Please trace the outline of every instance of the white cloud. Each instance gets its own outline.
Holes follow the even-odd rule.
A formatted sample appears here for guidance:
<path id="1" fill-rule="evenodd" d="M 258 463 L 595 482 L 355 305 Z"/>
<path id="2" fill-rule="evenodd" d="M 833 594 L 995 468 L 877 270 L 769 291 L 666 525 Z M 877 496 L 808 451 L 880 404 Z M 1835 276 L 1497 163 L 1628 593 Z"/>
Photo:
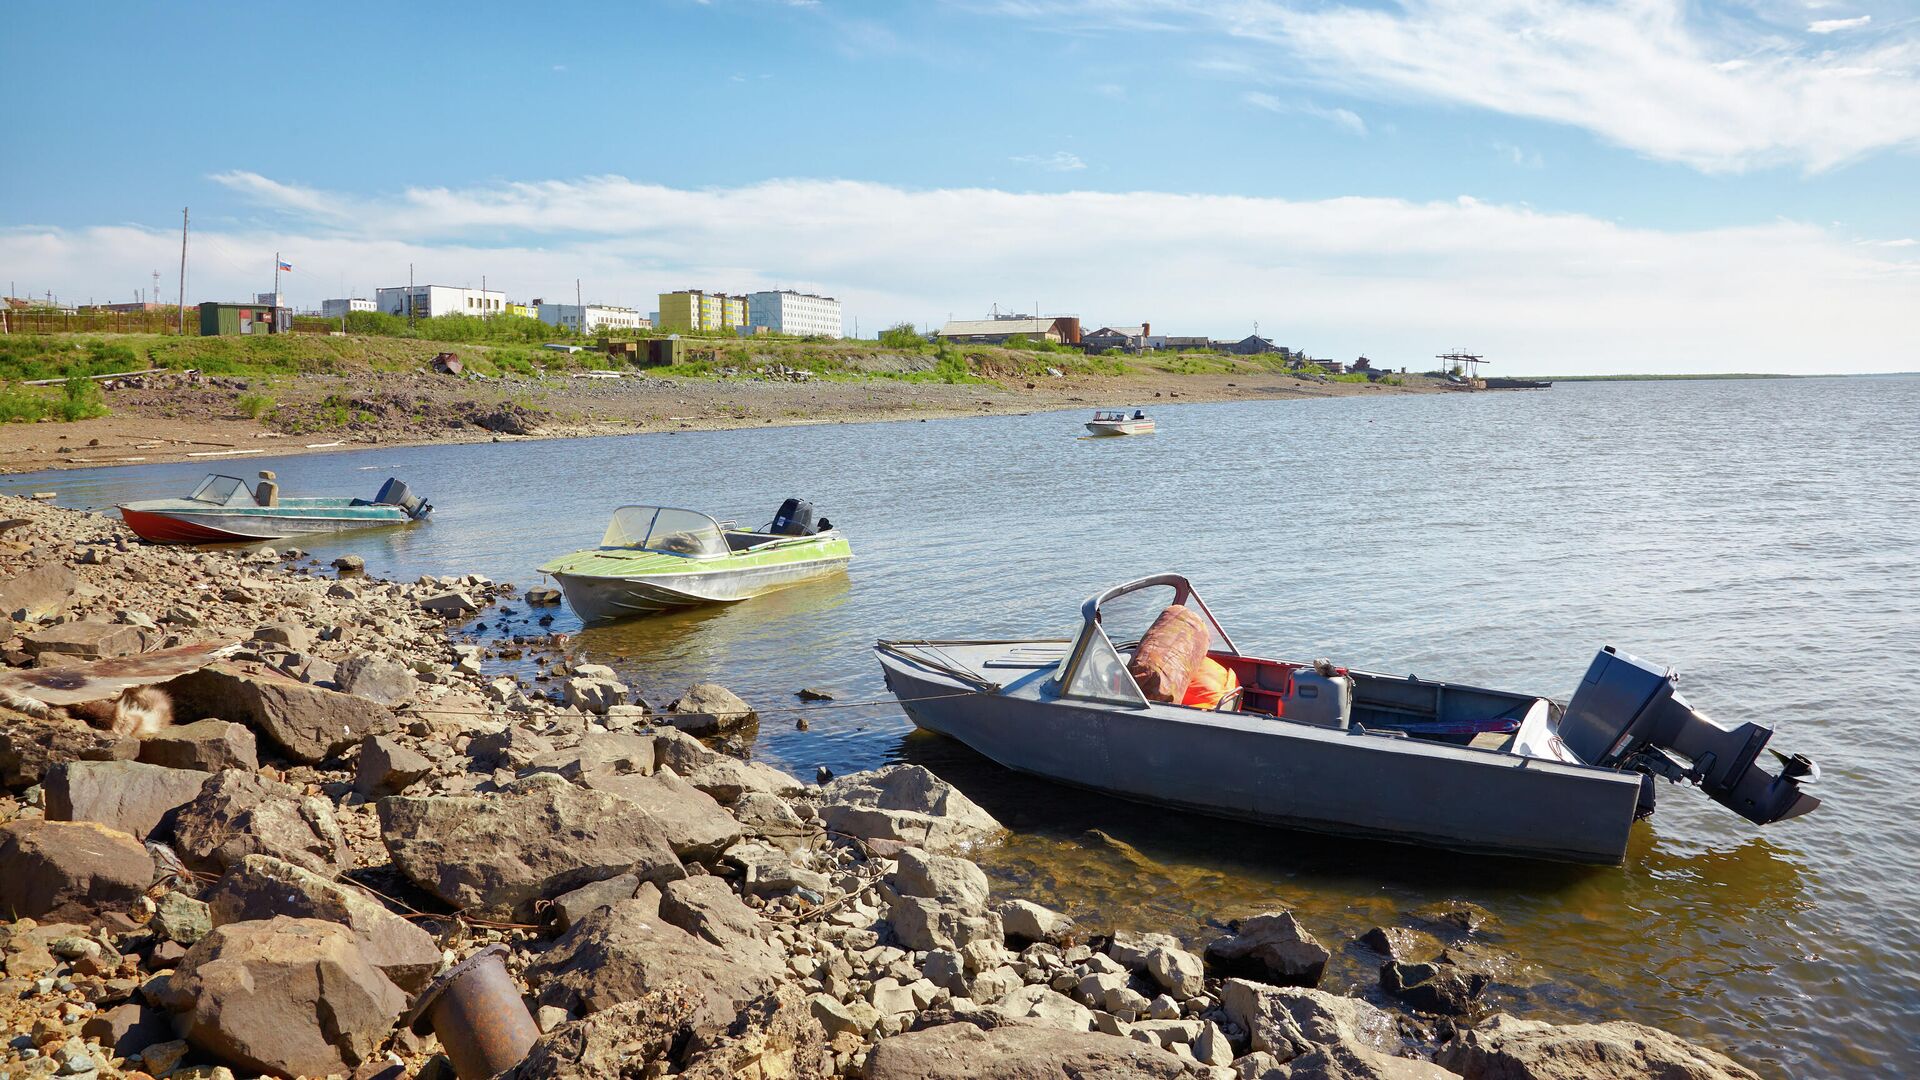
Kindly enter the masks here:
<path id="1" fill-rule="evenodd" d="M 1543 168 L 1545 163 L 1540 153 L 1502 142 L 1494 142 L 1494 149 L 1504 158 L 1517 167 L 1535 169 Z"/>
<path id="2" fill-rule="evenodd" d="M 1275 113 L 1308 115 L 1329 121 L 1353 133 L 1364 137 L 1367 133 L 1366 124 L 1360 116 L 1346 108 L 1329 108 L 1308 103 L 1287 102 L 1270 93 L 1263 91 L 1249 91 L 1242 94 L 1242 100 L 1251 105 Z"/>
<path id="3" fill-rule="evenodd" d="M 1828 34 L 1843 30 L 1867 26 L 1872 20 L 1872 15 L 1863 15 L 1858 17 L 1820 20 L 1815 20 L 1808 25 L 1807 30 L 1812 33 L 1819 34 Z"/>
<path id="4" fill-rule="evenodd" d="M 1032 166 L 1046 171 L 1063 172 L 1082 170 L 1086 168 L 1085 162 L 1076 154 L 1063 150 L 1047 154 L 1021 155 L 1010 158 L 1013 162 Z"/>
<path id="5" fill-rule="evenodd" d="M 1053 0 L 1026 0 L 1008 11 L 1082 25 L 1096 22 L 1127 31 L 1156 16 L 1244 48 L 1264 46 L 1280 53 L 1257 67 L 1306 83 L 1367 98 L 1456 104 L 1576 126 L 1651 157 L 1718 173 L 1790 164 L 1818 172 L 1878 151 L 1920 147 L 1920 35 L 1912 24 L 1858 44 L 1805 49 L 1776 22 L 1742 9 L 1709 12 L 1684 0 L 1388 0 L 1384 6 L 1290 0 Z"/>
<path id="6" fill-rule="evenodd" d="M 782 285 L 839 295 L 864 326 L 986 309 L 994 299 L 1022 295 L 1101 324 L 1150 321 L 1170 332 L 1227 334 L 1257 320 L 1284 343 L 1343 359 L 1362 353 L 1394 366 L 1424 364 L 1439 347 L 1470 343 L 1511 370 L 1554 372 L 1638 370 L 1893 370 L 1913 368 L 1911 313 L 1920 309 L 1920 249 L 1866 244 L 1814 225 L 1784 221 L 1683 232 L 1629 227 L 1597 218 L 1466 199 L 1426 202 L 1360 196 L 1312 200 L 1145 192 L 1020 193 L 980 188 L 919 190 L 855 181 L 773 180 L 740 187 L 687 190 L 615 177 L 343 194 L 230 172 L 220 182 L 284 213 L 285 225 L 195 228 L 189 298 L 239 297 L 268 287 L 262 271 L 277 250 L 301 269 L 284 283 L 302 307 L 336 294 L 342 280 L 366 288 L 405 281 L 409 262 L 419 281 L 477 285 L 482 275 L 517 298 L 571 293 L 577 276 L 591 299 L 652 309 L 657 291 L 692 286 L 740 291 Z M 178 257 L 178 233 L 170 222 L 150 228 L 0 229 L 0 274 L 26 289 L 82 296 L 131 291 Z"/>

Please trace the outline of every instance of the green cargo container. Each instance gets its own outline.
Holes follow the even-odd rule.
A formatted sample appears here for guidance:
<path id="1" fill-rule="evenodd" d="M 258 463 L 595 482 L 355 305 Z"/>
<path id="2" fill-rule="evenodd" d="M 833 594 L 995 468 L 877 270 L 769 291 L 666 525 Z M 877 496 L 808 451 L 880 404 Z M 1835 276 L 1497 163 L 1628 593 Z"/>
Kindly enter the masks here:
<path id="1" fill-rule="evenodd" d="M 199 304 L 200 335 L 205 336 L 283 333 L 291 331 L 292 313 L 290 308 L 269 305 L 213 302 Z"/>
<path id="2" fill-rule="evenodd" d="M 647 366 L 664 366 L 684 362 L 686 340 L 677 337 L 648 339 Z"/>

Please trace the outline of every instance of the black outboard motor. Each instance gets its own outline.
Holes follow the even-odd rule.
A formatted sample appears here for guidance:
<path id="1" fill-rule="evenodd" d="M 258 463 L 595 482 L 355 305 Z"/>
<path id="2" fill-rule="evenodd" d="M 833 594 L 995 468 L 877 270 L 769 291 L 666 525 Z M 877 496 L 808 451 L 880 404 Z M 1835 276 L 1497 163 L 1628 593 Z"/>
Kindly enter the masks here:
<path id="1" fill-rule="evenodd" d="M 1691 708 L 1675 690 L 1676 676 L 1670 669 L 1659 668 L 1606 646 L 1596 657 L 1560 722 L 1560 740 L 1582 760 L 1593 765 L 1630 768 L 1654 776 L 1697 784 L 1707 795 L 1759 825 L 1803 815 L 1819 806 L 1819 799 L 1800 790 L 1800 784 L 1818 781 L 1818 766 L 1803 755 L 1786 756 L 1773 752 L 1783 767 L 1777 776 L 1759 766 L 1758 759 L 1773 731 L 1749 722 L 1729 730 Z"/>
<path id="2" fill-rule="evenodd" d="M 398 506 L 414 520 L 423 520 L 431 513 L 432 507 L 424 498 L 414 495 L 407 486 L 396 478 L 389 478 L 376 495 L 375 502 L 379 504 Z"/>
<path id="3" fill-rule="evenodd" d="M 772 521 L 772 532 L 779 535 L 796 536 L 814 535 L 821 530 L 816 522 L 815 510 L 811 503 L 797 498 L 788 498 L 782 504 Z"/>

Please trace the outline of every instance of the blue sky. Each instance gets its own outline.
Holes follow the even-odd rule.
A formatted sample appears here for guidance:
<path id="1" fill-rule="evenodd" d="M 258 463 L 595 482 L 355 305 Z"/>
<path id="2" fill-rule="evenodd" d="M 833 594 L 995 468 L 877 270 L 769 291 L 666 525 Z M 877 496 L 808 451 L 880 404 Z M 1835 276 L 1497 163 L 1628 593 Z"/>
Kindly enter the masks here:
<path id="1" fill-rule="evenodd" d="M 496 285 L 519 299 L 573 290 L 647 310 L 660 289 L 795 286 L 840 294 L 863 329 L 1037 303 L 1100 323 L 1152 322 L 1164 331 L 1240 336 L 1253 325 L 1321 355 L 1416 360 L 1451 345 L 1476 346 L 1528 370 L 1889 370 L 1919 368 L 1920 12 L 1880 0 L 1632 1 L 1024 0 L 909 4 L 665 0 L 636 4 L 284 7 L 237 18 L 223 5 L 22 6 L 0 42 L 0 89 L 13 109 L 0 178 L 0 278 L 71 299 L 130 299 L 158 267 L 173 294 L 179 207 L 192 205 L 196 231 L 189 299 L 259 290 L 275 249 L 298 267 L 285 284 L 296 305 L 403 281 L 408 261 L 422 280 Z"/>

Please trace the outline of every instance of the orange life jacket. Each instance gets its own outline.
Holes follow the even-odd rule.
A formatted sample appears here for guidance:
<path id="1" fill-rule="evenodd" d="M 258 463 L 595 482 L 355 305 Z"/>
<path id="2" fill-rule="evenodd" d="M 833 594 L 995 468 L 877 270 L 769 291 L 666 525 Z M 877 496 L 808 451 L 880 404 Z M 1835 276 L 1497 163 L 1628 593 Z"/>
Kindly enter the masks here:
<path id="1" fill-rule="evenodd" d="M 1209 657 L 1205 657 L 1195 667 L 1181 703 L 1186 706 L 1207 709 L 1216 709 L 1224 698 L 1239 687 L 1239 682 L 1233 670 Z"/>

